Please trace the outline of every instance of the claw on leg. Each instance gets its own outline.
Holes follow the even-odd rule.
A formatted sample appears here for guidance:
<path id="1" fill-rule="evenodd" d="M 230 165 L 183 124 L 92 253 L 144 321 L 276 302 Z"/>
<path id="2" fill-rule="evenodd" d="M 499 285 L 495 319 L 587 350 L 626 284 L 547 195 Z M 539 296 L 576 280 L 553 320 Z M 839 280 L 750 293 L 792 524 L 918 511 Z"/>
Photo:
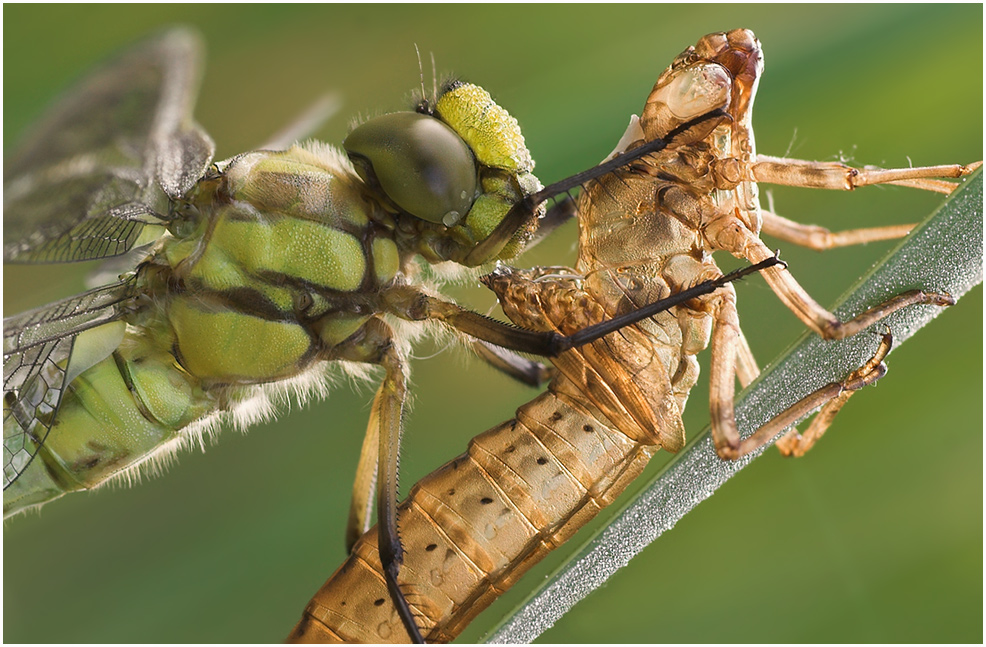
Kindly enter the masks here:
<path id="1" fill-rule="evenodd" d="M 803 434 L 793 428 L 775 443 L 782 455 L 786 456 L 801 457 L 818 441 L 828 428 L 837 414 L 853 394 L 863 387 L 874 383 L 886 374 L 887 366 L 883 361 L 892 346 L 892 335 L 887 331 L 883 336 L 877 350 L 871 359 L 850 374 L 840 384 L 844 390 L 821 408 Z"/>
<path id="2" fill-rule="evenodd" d="M 817 409 L 821 410 L 803 435 L 793 429 L 778 443 L 783 454 L 790 455 L 802 455 L 818 440 L 853 392 L 876 381 L 885 374 L 887 369 L 883 361 L 892 346 L 892 337 L 889 331 L 883 335 L 879 346 L 871 358 L 843 380 L 825 385 L 800 400 L 770 420 L 745 439 L 741 437 L 735 419 L 734 404 L 737 357 L 743 354 L 734 294 L 724 290 L 719 300 L 712 340 L 712 362 L 710 374 L 710 400 L 713 438 L 717 453 L 725 460 L 736 460 L 764 446 L 785 429 Z"/>

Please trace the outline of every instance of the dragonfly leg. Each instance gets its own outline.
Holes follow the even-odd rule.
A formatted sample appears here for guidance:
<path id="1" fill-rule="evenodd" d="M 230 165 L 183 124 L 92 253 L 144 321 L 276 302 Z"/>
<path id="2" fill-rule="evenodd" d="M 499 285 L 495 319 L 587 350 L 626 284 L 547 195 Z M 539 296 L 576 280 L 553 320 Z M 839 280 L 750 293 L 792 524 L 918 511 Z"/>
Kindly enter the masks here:
<path id="1" fill-rule="evenodd" d="M 508 349 L 480 340 L 473 340 L 470 344 L 470 348 L 476 355 L 490 366 L 510 377 L 524 384 L 535 387 L 540 387 L 554 376 L 553 368 L 526 358 Z"/>
<path id="2" fill-rule="evenodd" d="M 735 381 L 737 373 L 737 355 L 741 354 L 741 335 L 733 290 L 723 290 L 719 298 L 711 345 L 710 400 L 712 433 L 717 452 L 724 459 L 735 460 L 765 445 L 799 419 L 822 407 L 821 411 L 803 436 L 785 436 L 785 442 L 781 449 L 782 453 L 801 455 L 820 437 L 851 393 L 877 380 L 886 373 L 886 365 L 882 363 L 891 346 L 892 339 L 889 333 L 885 334 L 873 357 L 844 380 L 825 385 L 798 401 L 762 426 L 746 439 L 742 439 L 737 428 L 734 409 Z"/>
<path id="3" fill-rule="evenodd" d="M 445 323 L 458 331 L 507 349 L 539 355 L 553 357 L 566 350 L 589 343 L 619 329 L 694 298 L 709 294 L 733 281 L 750 274 L 784 264 L 774 253 L 761 261 L 712 280 L 706 281 L 661 300 L 649 304 L 636 310 L 585 328 L 574 334 L 566 336 L 553 331 L 545 332 L 531 330 L 504 323 L 461 307 L 454 303 L 429 294 L 414 286 L 396 286 L 383 296 L 392 313 L 410 320 L 431 319 Z"/>
<path id="4" fill-rule="evenodd" d="M 856 391 L 848 389 L 824 405 L 823 405 L 812 421 L 807 430 L 802 434 L 796 428 L 792 428 L 774 443 L 783 456 L 802 457 L 817 441 L 826 431 L 838 413 L 848 400 Z M 886 372 L 886 366 L 882 364 L 882 359 L 889 351 L 892 341 L 888 332 L 884 335 L 876 354 L 865 364 L 849 376 L 846 381 L 850 383 L 861 381 L 873 382 Z"/>
<path id="5" fill-rule="evenodd" d="M 764 279 L 782 302 L 789 309 L 810 328 L 825 339 L 842 339 L 853 335 L 900 309 L 910 305 L 921 304 L 943 306 L 955 304 L 951 295 L 919 290 L 912 290 L 893 297 L 883 303 L 873 307 L 848 322 L 843 322 L 819 304 L 803 289 L 783 263 L 763 270 Z M 730 215 L 722 218 L 708 227 L 706 232 L 714 248 L 725 250 L 740 258 L 744 258 L 755 264 L 776 256 L 738 217 Z"/>
<path id="6" fill-rule="evenodd" d="M 760 375 L 760 369 L 744 334 L 741 328 L 736 327 L 737 336 L 735 341 L 736 351 L 736 375 L 741 388 L 746 388 Z M 797 428 L 793 427 L 775 444 L 784 456 L 801 456 L 807 448 L 799 452 L 791 445 L 802 437 Z M 810 430 L 805 435 L 806 437 L 815 434 L 814 430 Z M 823 411 L 830 408 L 831 402 L 823 407 Z M 846 400 L 853 391 L 847 391 L 845 395 Z M 816 422 L 822 414 L 821 412 L 816 417 Z M 830 416 L 834 418 L 834 411 Z M 816 438 L 822 433 L 817 433 Z"/>
<path id="7" fill-rule="evenodd" d="M 968 165 L 948 165 L 902 169 L 854 168 L 837 162 L 814 162 L 762 156 L 750 167 L 749 178 L 761 182 L 812 188 L 851 190 L 862 186 L 880 184 L 894 184 L 948 195 L 959 185 L 939 178 L 946 177 L 959 178 L 980 167 L 981 162 Z M 762 210 L 763 232 L 781 239 L 813 249 L 820 250 L 904 237 L 914 227 L 913 223 L 880 227 L 854 229 L 841 232 L 832 232 L 825 228 L 792 221 L 769 211 Z"/>
<path id="8" fill-rule="evenodd" d="M 382 319 L 372 318 L 362 329 L 362 334 L 350 345 L 340 350 L 339 358 L 378 364 L 386 373 L 373 401 L 366 440 L 362 451 L 355 489 L 362 489 L 364 494 L 354 493 L 354 501 L 350 519 L 365 526 L 366 522 L 360 515 L 368 515 L 369 499 L 367 486 L 377 481 L 377 512 L 379 553 L 388 590 L 400 617 L 412 640 L 419 643 L 424 642 L 413 611 L 398 582 L 398 576 L 403 557 L 403 551 L 398 530 L 397 506 L 399 461 L 403 411 L 407 396 L 407 364 L 402 354 L 395 345 L 393 331 Z M 376 479 L 367 478 L 370 469 L 373 435 L 377 440 Z"/>
<path id="9" fill-rule="evenodd" d="M 358 462 L 345 538 L 347 552 L 351 550 L 357 539 L 370 528 L 371 524 L 374 492 L 376 492 L 380 438 L 380 421 L 378 415 L 378 408 L 374 406 L 371 413 Z M 478 340 L 473 340 L 469 347 L 481 358 L 493 367 L 525 384 L 538 387 L 548 381 L 553 375 L 553 369 L 538 362 L 532 361 L 504 348 Z"/>
<path id="10" fill-rule="evenodd" d="M 760 375 L 760 369 L 744 334 L 741 328 L 736 327 L 737 334 L 736 343 L 736 376 L 742 389 L 748 386 Z M 792 449 L 788 451 L 787 446 L 794 440 L 785 440 L 789 438 L 794 439 L 801 437 L 797 427 L 792 427 L 784 436 L 775 443 L 783 455 L 789 456 L 793 455 L 800 456 L 804 452 L 798 453 Z M 855 391 L 848 391 L 845 393 L 850 394 Z M 824 409 L 830 405 L 825 405 Z"/>
<path id="11" fill-rule="evenodd" d="M 441 297 L 430 294 L 416 286 L 402 285 L 389 289 L 383 296 L 390 312 L 402 318 L 413 321 L 432 320 L 442 322 L 457 331 L 501 348 L 544 356 L 554 355 L 552 343 L 562 337 L 556 333 L 533 331 L 502 322 L 462 307 Z"/>
<path id="12" fill-rule="evenodd" d="M 389 289 L 384 295 L 389 311 L 399 317 L 412 321 L 432 320 L 444 322 L 455 331 L 473 338 L 467 340 L 468 347 L 481 359 L 495 369 L 525 384 L 537 387 L 550 379 L 552 372 L 550 368 L 517 355 L 514 350 L 542 356 L 551 355 L 551 341 L 560 336 L 549 333 L 526 330 L 497 320 L 462 307 L 441 297 L 427 293 L 418 286 L 401 285 Z"/>
<path id="13" fill-rule="evenodd" d="M 980 166 L 981 162 L 965 165 L 958 164 L 923 167 L 888 169 L 873 167 L 856 168 L 837 162 L 817 162 L 758 155 L 756 161 L 750 165 L 747 179 L 752 181 L 800 187 L 839 190 L 851 190 L 863 186 L 881 184 L 893 184 L 948 194 L 959 185 L 939 179 L 941 178 L 959 178 L 969 174 Z"/>
<path id="14" fill-rule="evenodd" d="M 790 220 L 766 210 L 762 210 L 762 232 L 788 242 L 819 251 L 839 247 L 900 238 L 907 235 L 915 224 L 906 224 L 867 228 L 860 228 L 837 232 L 833 232 L 821 226 L 807 225 Z"/>
<path id="15" fill-rule="evenodd" d="M 371 528 L 371 517 L 373 506 L 373 499 L 377 484 L 377 472 L 379 449 L 379 421 L 376 416 L 376 407 L 371 412 L 361 449 L 359 460 L 354 481 L 353 491 L 345 538 L 347 552 L 351 552 L 356 540 Z"/>

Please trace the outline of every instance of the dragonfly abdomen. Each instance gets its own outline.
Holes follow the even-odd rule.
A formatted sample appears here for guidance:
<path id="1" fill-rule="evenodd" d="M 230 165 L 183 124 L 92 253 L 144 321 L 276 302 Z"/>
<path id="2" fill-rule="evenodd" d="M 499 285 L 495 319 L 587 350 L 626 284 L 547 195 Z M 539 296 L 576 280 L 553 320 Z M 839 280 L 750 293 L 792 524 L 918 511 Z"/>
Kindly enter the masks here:
<path id="1" fill-rule="evenodd" d="M 196 379 L 180 368 L 168 351 L 149 341 L 145 330 L 133 328 L 126 332 L 119 346 L 106 357 L 84 370 L 67 385 L 54 422 L 45 438 L 30 438 L 38 446 L 33 461 L 4 492 L 4 515 L 13 514 L 28 507 L 51 500 L 71 491 L 93 488 L 134 466 L 178 436 L 181 429 L 218 408 L 215 398 L 204 390 Z M 69 363 L 77 360 L 86 349 L 76 347 Z M 17 423 L 10 417 L 4 425 Z"/>
<path id="2" fill-rule="evenodd" d="M 640 473 L 656 448 L 635 442 L 618 430 L 600 413 L 550 391 L 518 409 L 516 417 L 485 432 L 471 441 L 469 450 L 418 483 L 400 508 L 399 522 L 405 556 L 401 571 L 401 585 L 429 641 L 448 641 L 535 564 L 612 501 Z M 391 642 L 407 638 L 402 624 L 392 608 L 380 568 L 375 527 L 358 541 L 349 559 L 314 597 L 289 641 Z"/>

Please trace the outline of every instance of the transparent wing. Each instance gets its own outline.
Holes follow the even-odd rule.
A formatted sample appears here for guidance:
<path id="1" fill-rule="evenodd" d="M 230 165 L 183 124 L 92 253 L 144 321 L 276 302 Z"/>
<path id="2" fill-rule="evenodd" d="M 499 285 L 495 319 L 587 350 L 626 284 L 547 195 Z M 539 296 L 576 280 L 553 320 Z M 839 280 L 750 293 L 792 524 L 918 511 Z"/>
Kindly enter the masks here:
<path id="1" fill-rule="evenodd" d="M 135 297 L 134 280 L 130 279 L 115 284 L 102 287 L 5 319 L 3 323 L 4 365 L 3 369 L 4 391 L 4 490 L 8 487 L 27 467 L 48 436 L 60 404 L 75 340 L 80 333 L 120 318 L 125 310 L 122 306 Z"/>
<path id="2" fill-rule="evenodd" d="M 181 29 L 169 31 L 134 48 L 82 80 L 53 107 L 4 164 L 4 261 L 26 263 L 89 260 L 123 254 L 133 247 L 147 223 L 162 223 L 167 217 L 170 199 L 182 196 L 201 177 L 211 161 L 214 150 L 212 141 L 191 118 L 201 60 L 199 39 L 192 33 Z"/>

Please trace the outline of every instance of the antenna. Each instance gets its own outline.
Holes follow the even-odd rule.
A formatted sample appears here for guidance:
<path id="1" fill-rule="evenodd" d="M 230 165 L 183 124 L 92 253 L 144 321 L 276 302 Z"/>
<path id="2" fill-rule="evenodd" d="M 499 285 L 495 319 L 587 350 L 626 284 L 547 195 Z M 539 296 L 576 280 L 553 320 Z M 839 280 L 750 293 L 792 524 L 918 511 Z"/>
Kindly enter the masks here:
<path id="1" fill-rule="evenodd" d="M 423 67 L 422 61 L 419 49 L 415 42 L 414 46 L 416 54 L 419 67 L 419 77 L 421 93 L 421 101 L 427 103 L 427 97 L 424 84 Z"/>
<path id="2" fill-rule="evenodd" d="M 433 85 L 433 101 L 437 106 L 437 69 L 434 52 L 431 50 L 430 55 L 432 67 Z"/>

